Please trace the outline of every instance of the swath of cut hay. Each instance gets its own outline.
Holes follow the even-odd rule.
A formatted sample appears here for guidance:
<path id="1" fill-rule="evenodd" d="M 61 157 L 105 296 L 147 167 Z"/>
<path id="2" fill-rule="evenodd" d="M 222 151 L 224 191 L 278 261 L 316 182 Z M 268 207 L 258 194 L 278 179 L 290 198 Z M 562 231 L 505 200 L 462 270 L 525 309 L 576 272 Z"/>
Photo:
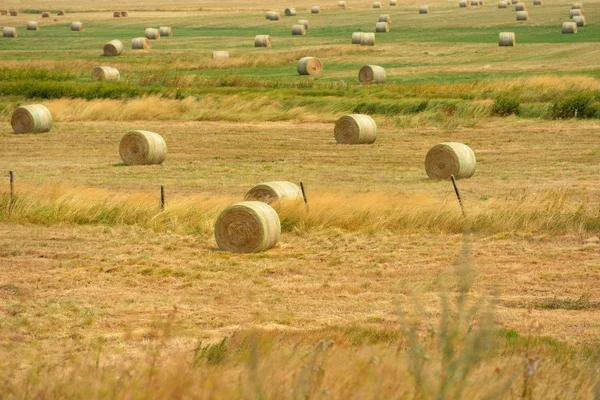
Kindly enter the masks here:
<path id="1" fill-rule="evenodd" d="M 300 24 L 304 25 L 306 30 L 310 29 L 309 28 L 309 21 L 305 19 L 301 20 L 298 20 L 298 24 Z"/>
<path id="2" fill-rule="evenodd" d="M 297 68 L 299 75 L 309 75 L 316 76 L 322 73 L 323 68 L 322 64 L 320 60 L 314 57 L 303 57 L 298 61 Z"/>
<path id="3" fill-rule="evenodd" d="M 562 33 L 565 34 L 576 34 L 577 32 L 577 24 L 574 22 L 564 22 L 562 25 Z"/>
<path id="4" fill-rule="evenodd" d="M 39 25 L 37 21 L 29 21 L 28 23 L 27 21 L 26 29 L 29 31 L 38 31 L 39 29 Z"/>
<path id="5" fill-rule="evenodd" d="M 169 37 L 173 35 L 173 32 L 171 27 L 162 26 L 164 27 L 159 27 L 160 36 L 163 37 Z"/>
<path id="6" fill-rule="evenodd" d="M 16 38 L 18 37 L 18 33 L 16 28 L 12 27 L 4 27 L 3 30 L 3 37 L 12 38 Z"/>
<path id="7" fill-rule="evenodd" d="M 284 15 L 287 16 L 295 16 L 296 14 L 296 9 L 294 8 L 286 8 L 284 11 Z"/>
<path id="8" fill-rule="evenodd" d="M 375 142 L 377 134 L 377 126 L 375 121 L 370 116 L 361 114 L 352 114 L 343 116 L 335 122 L 334 133 L 335 139 L 338 144 L 371 144 Z"/>
<path id="9" fill-rule="evenodd" d="M 271 206 L 265 203 L 257 201 L 245 201 L 227 207 L 219 216 L 215 225 L 215 239 L 219 248 L 222 250 L 237 253 L 255 253 L 264 251 L 269 249 L 276 245 L 279 240 L 281 233 L 281 226 L 278 214 Z"/>
<path id="10" fill-rule="evenodd" d="M 273 181 L 259 184 L 250 189 L 246 194 L 244 198 L 245 201 L 260 201 L 269 204 L 275 208 L 278 206 L 293 206 L 303 203 L 303 195 L 300 187 L 294 183 L 287 181 Z"/>
<path id="11" fill-rule="evenodd" d="M 425 159 L 425 169 L 429 178 L 439 180 L 449 179 L 453 174 L 456 179 L 464 179 L 472 177 L 475 172 L 476 166 L 476 158 L 472 149 L 464 144 L 456 142 L 448 142 L 438 144 L 431 148 L 428 152 Z"/>
<path id="12" fill-rule="evenodd" d="M 123 43 L 119 40 L 112 40 L 104 45 L 103 48 L 103 52 L 104 56 L 116 56 L 121 55 L 124 49 L 124 47 Z"/>
<path id="13" fill-rule="evenodd" d="M 42 133 L 49 132 L 51 129 L 53 120 L 52 115 L 48 109 L 44 105 L 38 104 L 34 104 L 32 105 L 22 106 L 17 108 L 13 113 L 11 117 L 11 125 L 14 133 L 20 134 L 25 133 Z"/>
<path id="14" fill-rule="evenodd" d="M 71 31 L 78 32 L 83 32 L 85 29 L 85 27 L 83 23 L 79 22 L 73 22 L 71 25 Z"/>
<path id="15" fill-rule="evenodd" d="M 269 35 L 257 35 L 258 36 L 255 36 L 254 44 L 255 42 L 255 47 L 271 47 L 271 39 Z"/>
<path id="16" fill-rule="evenodd" d="M 98 66 L 93 69 L 91 77 L 92 81 L 120 81 L 120 74 L 117 68 L 106 66 Z"/>
<path id="17" fill-rule="evenodd" d="M 385 68 L 375 65 L 364 65 L 359 71 L 358 79 L 360 83 L 384 83 L 386 78 Z"/>
<path id="18" fill-rule="evenodd" d="M 515 34 L 514 32 L 501 32 L 499 35 L 499 46 L 515 46 L 516 41 Z"/>
<path id="19" fill-rule="evenodd" d="M 212 54 L 212 58 L 215 60 L 225 60 L 229 59 L 230 56 L 228 51 L 213 51 Z"/>
<path id="20" fill-rule="evenodd" d="M 119 146 L 119 150 L 120 156 L 124 164 L 129 165 L 143 165 L 160 164 L 165 160 L 167 153 L 167 148 L 165 140 L 157 133 L 141 130 L 135 130 L 124 135 L 121 140 Z"/>
<path id="21" fill-rule="evenodd" d="M 131 43 L 132 49 L 137 50 L 146 50 L 150 49 L 150 44 L 149 40 L 145 37 L 140 37 L 132 39 Z"/>
<path id="22" fill-rule="evenodd" d="M 159 30 L 155 28 L 147 28 L 145 31 L 145 37 L 150 40 L 159 40 L 161 36 L 161 34 Z"/>
<path id="23" fill-rule="evenodd" d="M 376 29 L 375 29 L 377 33 L 385 33 L 389 32 L 389 26 L 387 22 L 379 22 L 377 23 L 376 24 Z"/>
<path id="24" fill-rule="evenodd" d="M 304 25 L 300 24 L 296 24 L 292 26 L 292 34 L 293 36 L 304 35 L 306 34 L 306 29 Z"/>

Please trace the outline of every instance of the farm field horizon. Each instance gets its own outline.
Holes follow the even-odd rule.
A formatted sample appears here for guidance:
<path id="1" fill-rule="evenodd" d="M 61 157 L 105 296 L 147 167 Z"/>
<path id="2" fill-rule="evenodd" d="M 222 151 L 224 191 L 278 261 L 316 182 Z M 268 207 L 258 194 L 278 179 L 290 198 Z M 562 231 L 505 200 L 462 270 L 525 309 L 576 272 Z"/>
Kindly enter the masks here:
<path id="1" fill-rule="evenodd" d="M 0 10 L 19 10 L 18 16 L 0 15 L 0 27 L 17 27 L 17 38 L 0 37 L 0 193 L 0 398 L 74 398 L 421 399 L 600 399 L 600 298 L 596 290 L 600 269 L 600 0 L 582 3 L 587 22 L 574 34 L 560 33 L 573 3 L 564 1 L 526 2 L 530 20 L 516 21 L 514 4 L 499 10 L 497 2 L 461 8 L 458 1 L 428 2 L 429 14 L 419 14 L 419 2 L 383 1 L 377 10 L 371 1 L 319 2 L 172 1 L 165 5 L 129 0 L 121 2 L 0 0 Z M 307 202 L 275 205 L 282 235 L 272 249 L 241 255 L 221 250 L 215 238 L 215 223 L 226 207 L 242 201 L 250 188 L 269 181 L 303 182 Z M 450 180 L 430 180 L 425 169 L 425 156 L 434 145 L 447 142 L 463 142 L 476 153 L 475 175 L 458 181 L 464 216 Z M 159 165 L 126 165 L 120 154 L 120 138 L 136 129 L 157 133 L 166 141 L 166 159 Z M 368 114 L 377 124 L 377 138 L 373 144 L 341 145 L 334 136 L 335 121 L 347 114 Z M 15 134 L 10 119 L 17 106 L 44 104 L 54 119 L 50 132 Z M 389 33 L 375 33 L 375 46 L 351 45 L 353 32 L 374 32 L 379 15 L 390 15 Z M 166 25 L 174 35 L 150 41 L 150 49 L 132 50 L 131 40 Z M 364 64 L 384 67 L 385 84 L 361 84 L 357 74 Z M 299 76 L 297 62 L 307 56 L 319 58 L 324 70 L 317 76 Z M 120 72 L 119 82 L 92 81 L 92 69 L 110 65 Z M 115 39 L 124 43 L 122 55 L 103 57 L 103 45 Z M 499 32 L 515 32 L 515 47 L 498 46 Z M 271 35 L 271 48 L 254 48 L 255 35 Z M 291 36 L 292 24 L 308 19 L 306 35 Z M 213 60 L 213 51 L 229 51 L 229 59 Z M 281 13 L 278 22 L 264 18 L 270 9 Z M 70 31 L 74 20 L 86 25 L 82 32 Z M 27 21 L 38 21 L 38 31 L 26 31 Z M 14 174 L 14 198 L 10 195 L 9 170 Z M 128 11 L 127 17 L 113 18 L 113 11 Z M 166 202 L 161 210 L 161 184 Z M 292 6 L 296 16 L 283 15 Z"/>

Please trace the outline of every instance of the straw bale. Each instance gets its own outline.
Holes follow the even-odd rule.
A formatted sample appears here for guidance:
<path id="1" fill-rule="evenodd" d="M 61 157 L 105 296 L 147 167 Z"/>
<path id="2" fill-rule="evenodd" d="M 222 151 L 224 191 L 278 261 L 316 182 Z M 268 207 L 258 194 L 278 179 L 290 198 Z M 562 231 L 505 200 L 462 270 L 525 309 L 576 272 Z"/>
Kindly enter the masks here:
<path id="1" fill-rule="evenodd" d="M 98 66 L 93 69 L 91 77 L 92 81 L 120 81 L 120 73 L 116 68 L 108 66 Z"/>
<path id="2" fill-rule="evenodd" d="M 296 9 L 294 8 L 286 8 L 284 12 L 284 15 L 287 16 L 295 16 L 296 14 Z"/>
<path id="3" fill-rule="evenodd" d="M 320 60 L 314 57 L 304 57 L 299 60 L 297 66 L 297 70 L 300 75 L 310 75 L 315 76 L 321 74 L 323 68 L 322 64 Z"/>
<path id="4" fill-rule="evenodd" d="M 292 35 L 305 35 L 306 33 L 306 29 L 304 25 L 302 24 L 294 24 L 292 27 Z"/>
<path id="5" fill-rule="evenodd" d="M 212 58 L 216 60 L 224 60 L 229 59 L 229 52 L 227 51 L 213 51 L 212 54 Z"/>
<path id="6" fill-rule="evenodd" d="M 374 46 L 375 44 L 375 33 L 369 33 L 363 32 L 361 36 L 361 40 L 360 45 L 363 46 Z"/>
<path id="7" fill-rule="evenodd" d="M 145 37 L 150 40 L 160 40 L 161 36 L 161 32 L 158 29 L 154 28 L 147 28 L 145 31 Z"/>
<path id="8" fill-rule="evenodd" d="M 499 46 L 515 46 L 516 41 L 515 34 L 514 32 L 501 32 L 499 35 Z"/>
<path id="9" fill-rule="evenodd" d="M 320 7 L 318 6 L 313 6 L 311 9 L 311 13 L 314 14 L 319 14 L 320 12 Z"/>
<path id="10" fill-rule="evenodd" d="M 303 202 L 303 196 L 300 187 L 294 183 L 287 181 L 274 181 L 270 182 L 262 183 L 250 189 L 246 194 L 244 198 L 245 201 L 260 201 L 268 204 L 274 207 L 277 205 L 295 205 Z"/>
<path id="11" fill-rule="evenodd" d="M 421 6 L 420 6 L 419 10 L 419 14 L 428 14 L 429 10 L 428 11 L 428 7 L 427 5 L 423 5 Z"/>
<path id="12" fill-rule="evenodd" d="M 14 133 L 20 134 L 21 133 L 40 133 L 49 132 L 52 126 L 53 118 L 49 110 L 44 105 L 38 104 L 31 105 L 23 106 L 17 108 L 13 113 L 11 117 L 11 125 Z"/>
<path id="13" fill-rule="evenodd" d="M 71 25 L 71 31 L 74 31 L 81 32 L 85 30 L 85 27 L 83 23 L 79 22 L 73 22 Z"/>
<path id="14" fill-rule="evenodd" d="M 269 35 L 257 35 L 256 34 L 254 44 L 255 42 L 255 47 L 271 47 L 271 39 Z"/>
<path id="15" fill-rule="evenodd" d="M 476 160 L 475 155 L 471 148 L 462 143 L 454 142 L 447 142 L 438 144 L 431 148 L 428 152 L 425 159 L 425 167 L 427 175 L 431 178 L 440 180 L 449 179 L 452 174 L 456 179 L 464 179 L 472 177 L 475 172 L 476 166 Z"/>
<path id="16" fill-rule="evenodd" d="M 528 11 L 517 11 L 516 16 L 516 20 L 519 21 L 528 21 L 529 19 Z"/>
<path id="17" fill-rule="evenodd" d="M 384 83 L 386 78 L 385 68 L 375 65 L 365 65 L 360 69 L 358 78 L 360 83 Z"/>
<path id="18" fill-rule="evenodd" d="M 171 27 L 161 26 L 163 27 L 159 27 L 159 32 L 161 37 L 169 37 L 173 35 L 173 32 Z"/>
<path id="19" fill-rule="evenodd" d="M 389 24 L 393 23 L 392 22 L 392 19 L 390 15 L 388 14 L 383 14 L 385 15 L 380 15 L 378 19 L 378 22 L 385 22 Z"/>
<path id="20" fill-rule="evenodd" d="M 577 32 L 577 23 L 573 22 L 564 22 L 562 25 L 562 33 L 565 34 L 576 34 Z"/>
<path id="21" fill-rule="evenodd" d="M 335 140 L 339 144 L 371 144 L 375 142 L 377 133 L 377 126 L 374 120 L 370 116 L 361 114 L 349 114 L 342 117 L 336 121 L 334 131 Z"/>
<path id="22" fill-rule="evenodd" d="M 309 21 L 305 19 L 301 19 L 303 20 L 298 20 L 298 24 L 300 24 L 304 25 L 306 30 L 310 29 L 309 28 Z"/>
<path id="23" fill-rule="evenodd" d="M 28 21 L 26 27 L 27 31 L 28 30 L 38 31 L 39 29 L 39 25 L 37 21 Z"/>
<path id="24" fill-rule="evenodd" d="M 106 56 L 116 56 L 121 55 L 124 49 L 124 46 L 122 42 L 118 40 L 112 40 L 104 45 L 103 50 L 103 54 Z"/>
<path id="25" fill-rule="evenodd" d="M 578 27 L 581 27 L 586 25 L 586 21 L 585 16 L 581 15 L 579 16 L 574 16 L 573 18 L 573 22 L 577 24 Z"/>
<path id="26" fill-rule="evenodd" d="M 167 148 L 165 140 L 157 133 L 141 130 L 134 130 L 124 135 L 121 140 L 119 146 L 119 151 L 122 161 L 127 165 L 141 165 L 160 164 L 165 160 L 167 153 Z"/>
<path id="27" fill-rule="evenodd" d="M 15 38 L 18 37 L 18 33 L 16 28 L 14 27 L 4 27 L 3 30 L 3 37 Z"/>
<path id="28" fill-rule="evenodd" d="M 150 42 L 148 38 L 144 37 L 140 37 L 132 39 L 131 44 L 132 49 L 137 49 L 146 50 L 150 49 Z"/>

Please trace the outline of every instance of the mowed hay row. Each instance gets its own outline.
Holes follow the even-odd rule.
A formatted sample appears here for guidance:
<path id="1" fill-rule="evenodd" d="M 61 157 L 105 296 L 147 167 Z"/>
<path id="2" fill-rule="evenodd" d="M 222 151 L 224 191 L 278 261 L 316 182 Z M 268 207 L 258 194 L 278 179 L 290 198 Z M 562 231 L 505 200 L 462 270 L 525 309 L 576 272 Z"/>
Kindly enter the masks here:
<path id="1" fill-rule="evenodd" d="M 135 130 L 124 135 L 121 140 L 119 146 L 119 150 L 120 156 L 124 164 L 129 165 L 143 165 L 160 164 L 165 160 L 167 153 L 167 148 L 166 143 L 162 136 L 156 133 L 142 130 Z"/>
<path id="2" fill-rule="evenodd" d="M 311 14 L 319 14 L 320 12 L 320 7 L 318 6 L 313 6 L 311 9 Z"/>
<path id="3" fill-rule="evenodd" d="M 225 60 L 229 59 L 230 56 L 228 51 L 213 51 L 212 54 L 212 58 L 215 60 Z"/>
<path id="4" fill-rule="evenodd" d="M 577 24 L 574 22 L 564 22 L 562 25 L 562 33 L 565 34 L 576 34 L 578 30 L 577 28 Z"/>
<path id="5" fill-rule="evenodd" d="M 112 40 L 104 45 L 103 48 L 103 52 L 104 56 L 116 56 L 121 55 L 124 49 L 124 47 L 123 43 L 119 40 Z"/>
<path id="6" fill-rule="evenodd" d="M 255 42 L 255 47 L 267 47 L 267 48 L 271 47 L 271 39 L 269 35 L 256 35 L 255 37 L 254 44 Z"/>
<path id="7" fill-rule="evenodd" d="M 18 33 L 16 28 L 14 27 L 4 27 L 3 30 L 3 37 L 12 38 L 16 38 L 18 37 Z"/>
<path id="8" fill-rule="evenodd" d="M 264 251 L 269 249 L 276 245 L 279 240 L 281 233 L 281 226 L 278 214 L 270 205 L 263 202 L 255 201 L 244 201 L 227 207 L 219 216 L 215 225 L 215 239 L 219 248 L 222 250 L 234 253 L 255 253 Z"/>
<path id="9" fill-rule="evenodd" d="M 375 33 L 368 33 L 364 32 L 360 37 L 360 45 L 363 46 L 374 46 L 375 44 Z"/>
<path id="10" fill-rule="evenodd" d="M 427 5 L 424 5 L 420 6 L 419 10 L 419 14 L 427 14 L 429 13 L 429 9 Z"/>
<path id="11" fill-rule="evenodd" d="M 527 21 L 529 20 L 529 16 L 528 11 L 518 11 L 516 14 L 516 20 L 519 21 Z"/>
<path id="12" fill-rule="evenodd" d="M 305 19 L 301 19 L 303 20 L 298 20 L 298 24 L 304 25 L 306 30 L 310 29 L 309 28 L 309 21 Z"/>
<path id="13" fill-rule="evenodd" d="M 297 68 L 299 75 L 309 75 L 316 76 L 322 73 L 323 68 L 322 64 L 320 60 L 314 57 L 303 57 L 298 61 Z"/>
<path id="14" fill-rule="evenodd" d="M 85 26 L 83 23 L 79 22 L 72 22 L 71 27 L 71 31 L 79 32 L 83 32 L 85 30 Z"/>
<path id="15" fill-rule="evenodd" d="M 34 31 L 38 31 L 39 29 L 39 25 L 37 21 L 28 21 L 26 27 L 27 30 Z"/>
<path id="16" fill-rule="evenodd" d="M 375 142 L 377 134 L 377 126 L 375 121 L 370 116 L 361 114 L 349 114 L 342 117 L 335 122 L 334 133 L 335 139 L 338 144 L 371 144 Z"/>
<path id="17" fill-rule="evenodd" d="M 41 17 L 44 18 L 50 18 L 50 14 L 47 12 L 42 12 Z"/>
<path id="18" fill-rule="evenodd" d="M 302 24 L 296 24 L 292 26 L 292 35 L 305 35 L 306 33 L 306 29 L 304 25 Z"/>
<path id="19" fill-rule="evenodd" d="M 428 177 L 432 179 L 442 180 L 449 179 L 453 174 L 456 179 L 465 179 L 473 176 L 476 169 L 476 159 L 475 154 L 471 148 L 462 143 L 454 142 L 445 142 L 433 146 L 428 152 L 425 158 L 425 169 Z"/>
<path id="20" fill-rule="evenodd" d="M 168 37 L 173 36 L 173 31 L 171 27 L 161 26 L 163 27 L 159 27 L 159 32 L 161 37 Z"/>
<path id="21" fill-rule="evenodd" d="M 385 68 L 375 65 L 364 65 L 359 71 L 358 79 L 360 83 L 384 83 L 386 78 Z"/>
<path id="22" fill-rule="evenodd" d="M 582 10 L 578 9 L 571 9 L 569 12 L 569 18 L 572 19 L 576 16 L 578 16 L 582 15 Z"/>
<path id="23" fill-rule="evenodd" d="M 520 3 L 515 4 L 515 11 L 526 11 L 527 9 L 527 7 L 525 3 Z"/>
<path id="24" fill-rule="evenodd" d="M 515 32 L 501 32 L 499 35 L 499 46 L 515 46 L 516 42 Z"/>
<path id="25" fill-rule="evenodd" d="M 245 201 L 260 201 L 266 203 L 275 207 L 277 205 L 285 205 L 289 206 L 303 203 L 303 195 L 300 187 L 294 183 L 287 181 L 273 181 L 271 182 L 262 183 L 250 189 L 246 194 L 244 198 Z"/>
<path id="26" fill-rule="evenodd" d="M 98 66 L 93 69 L 91 77 L 92 81 L 120 81 L 120 73 L 116 68 L 108 66 Z"/>
<path id="27" fill-rule="evenodd" d="M 296 16 L 296 12 L 297 13 L 295 8 L 286 8 L 284 11 L 284 15 L 287 16 Z"/>
<path id="28" fill-rule="evenodd" d="M 150 40 L 159 40 L 161 36 L 161 34 L 159 30 L 155 28 L 147 28 L 145 31 L 145 37 Z"/>
<path id="29" fill-rule="evenodd" d="M 53 121 L 52 115 L 48 108 L 40 104 L 35 104 L 31 105 L 23 106 L 17 108 L 13 113 L 11 117 L 11 125 L 14 133 L 20 134 L 25 133 L 42 133 L 49 132 L 51 129 Z"/>
<path id="30" fill-rule="evenodd" d="M 585 16 L 581 15 L 573 17 L 573 22 L 577 24 L 578 27 L 581 27 L 586 25 L 586 21 Z"/>
<path id="31" fill-rule="evenodd" d="M 377 33 L 385 33 L 389 32 L 389 26 L 387 22 L 379 22 L 377 23 L 376 24 L 376 29 L 375 29 Z"/>
<path id="32" fill-rule="evenodd" d="M 393 23 L 392 22 L 392 19 L 390 15 L 388 14 L 383 14 L 385 15 L 380 15 L 378 18 L 378 22 L 385 22 L 389 24 Z"/>
<path id="33" fill-rule="evenodd" d="M 132 39 L 131 43 L 132 49 L 137 50 L 146 50 L 150 49 L 150 42 L 148 38 L 144 37 L 140 37 Z"/>

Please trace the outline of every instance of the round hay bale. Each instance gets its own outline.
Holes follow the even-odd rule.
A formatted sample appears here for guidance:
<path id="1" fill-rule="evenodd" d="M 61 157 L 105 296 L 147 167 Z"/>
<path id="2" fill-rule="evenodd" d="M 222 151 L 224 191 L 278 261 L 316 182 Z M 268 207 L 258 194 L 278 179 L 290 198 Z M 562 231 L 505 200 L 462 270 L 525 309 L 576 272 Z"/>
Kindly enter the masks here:
<path id="1" fill-rule="evenodd" d="M 12 10 L 8 13 L 10 13 L 10 16 L 18 16 L 19 12 L 16 10 Z"/>
<path id="2" fill-rule="evenodd" d="M 583 4 L 581 3 L 573 3 L 571 8 L 574 9 L 579 9 L 583 11 Z"/>
<path id="3" fill-rule="evenodd" d="M 213 59 L 218 60 L 224 60 L 229 59 L 229 52 L 227 51 L 213 51 L 212 56 Z"/>
<path id="4" fill-rule="evenodd" d="M 569 13 L 570 20 L 571 18 L 572 20 L 574 16 L 578 16 L 583 15 L 580 9 L 571 9 Z"/>
<path id="5" fill-rule="evenodd" d="M 11 117 L 11 125 L 14 133 L 20 134 L 21 133 L 40 133 L 49 132 L 51 129 L 53 120 L 52 115 L 48 109 L 44 105 L 38 104 L 30 105 L 18 107 L 13 113 Z"/>
<path id="6" fill-rule="evenodd" d="M 542 1 L 543 0 L 534 0 L 533 3 L 534 6 L 538 6 L 543 4 Z"/>
<path id="7" fill-rule="evenodd" d="M 577 24 L 574 22 L 564 22 L 562 25 L 562 33 L 565 34 L 576 34 L 577 32 Z"/>
<path id="8" fill-rule="evenodd" d="M 159 32 L 161 37 L 169 37 L 173 35 L 172 29 L 173 28 L 164 26 L 159 28 Z"/>
<path id="9" fill-rule="evenodd" d="M 85 30 L 85 27 L 83 23 L 79 22 L 73 22 L 71 25 L 71 31 L 74 31 L 81 32 Z"/>
<path id="10" fill-rule="evenodd" d="M 468 2 L 465 0 L 461 0 L 459 3 L 459 7 L 462 8 L 467 8 L 469 6 L 469 2 Z"/>
<path id="11" fill-rule="evenodd" d="M 464 179 L 472 177 L 475 172 L 476 166 L 476 160 L 475 155 L 471 148 L 462 143 L 454 142 L 447 142 L 438 144 L 431 148 L 428 152 L 425 159 L 425 167 L 427 175 L 432 179 L 442 180 L 449 179 L 453 174 L 456 179 Z"/>
<path id="12" fill-rule="evenodd" d="M 234 253 L 253 253 L 265 251 L 273 247 L 279 240 L 281 233 L 281 227 L 279 217 L 276 211 L 269 205 L 265 203 L 257 201 L 245 201 L 227 207 L 220 215 L 217 220 L 215 226 L 215 237 L 218 247 L 222 250 Z"/>
<path id="13" fill-rule="evenodd" d="M 124 46 L 122 42 L 118 40 L 112 40 L 104 45 L 103 50 L 103 54 L 106 56 L 116 56 L 121 55 L 124 49 Z"/>
<path id="14" fill-rule="evenodd" d="M 13 27 L 4 27 L 3 30 L 3 37 L 16 38 L 18 35 L 17 29 Z"/>
<path id="15" fill-rule="evenodd" d="M 287 16 L 295 16 L 296 14 L 296 9 L 294 8 L 286 8 L 284 11 L 284 15 Z"/>
<path id="16" fill-rule="evenodd" d="M 121 14 L 122 17 L 128 17 L 128 11 L 122 11 Z"/>
<path id="17" fill-rule="evenodd" d="M 397 6 L 397 0 L 390 0 L 390 4 L 388 5 L 393 6 Z"/>
<path id="18" fill-rule="evenodd" d="M 383 14 L 385 15 L 380 15 L 378 19 L 378 22 L 385 22 L 389 24 L 391 24 L 392 20 L 391 16 L 387 14 Z"/>
<path id="19" fill-rule="evenodd" d="M 304 25 L 302 24 L 294 24 L 292 27 L 292 35 L 305 35 L 306 33 L 306 29 Z"/>
<path id="20" fill-rule="evenodd" d="M 320 12 L 320 7 L 318 6 L 313 6 L 311 9 L 311 13 L 314 14 L 319 14 Z"/>
<path id="21" fill-rule="evenodd" d="M 145 31 L 145 37 L 150 40 L 160 40 L 161 34 L 161 33 L 158 29 L 154 28 L 147 28 Z"/>
<path id="22" fill-rule="evenodd" d="M 321 73 L 323 68 L 322 64 L 318 58 L 312 57 L 303 57 L 298 61 L 297 68 L 299 75 L 310 75 L 315 76 Z"/>
<path id="23" fill-rule="evenodd" d="M 344 1 L 338 1 L 337 6 L 338 4 L 338 8 L 341 8 L 346 9 L 346 2 Z"/>
<path id="24" fill-rule="evenodd" d="M 374 120 L 370 116 L 361 114 L 349 114 L 342 117 L 336 121 L 334 131 L 335 139 L 338 144 L 371 144 L 375 142 L 377 133 L 377 126 Z"/>
<path id="25" fill-rule="evenodd" d="M 528 11 L 517 11 L 516 16 L 516 20 L 519 21 L 528 21 L 529 19 Z"/>
<path id="26" fill-rule="evenodd" d="M 255 47 L 271 47 L 271 39 L 269 35 L 256 35 L 255 38 Z"/>
<path id="27" fill-rule="evenodd" d="M 421 6 L 420 6 L 419 10 L 419 14 L 428 14 L 429 10 L 428 11 L 428 6 L 424 5 L 423 5 Z"/>
<path id="28" fill-rule="evenodd" d="M 352 35 L 352 44 L 361 44 L 363 32 L 354 32 Z"/>
<path id="29" fill-rule="evenodd" d="M 28 21 L 27 24 L 26 29 L 29 30 L 38 31 L 39 29 L 39 25 L 37 21 Z"/>
<path id="30" fill-rule="evenodd" d="M 50 16 L 51 15 L 47 12 L 42 12 L 41 17 L 44 18 L 49 18 Z"/>
<path id="31" fill-rule="evenodd" d="M 384 83 L 386 78 L 385 68 L 375 65 L 365 65 L 360 69 L 358 77 L 360 83 Z"/>
<path id="32" fill-rule="evenodd" d="M 515 46 L 516 41 L 514 32 L 501 32 L 499 35 L 499 46 Z"/>
<path id="33" fill-rule="evenodd" d="M 8 10 L 4 9 L 0 9 L 0 15 L 8 15 Z"/>
<path id="34" fill-rule="evenodd" d="M 579 16 L 574 16 L 573 18 L 573 22 L 577 24 L 578 27 L 581 27 L 586 25 L 586 21 L 585 16 L 581 15 Z"/>
<path id="35" fill-rule="evenodd" d="M 150 41 L 145 37 L 140 37 L 132 39 L 131 44 L 132 49 L 137 49 L 146 50 L 150 49 Z"/>
<path id="36" fill-rule="evenodd" d="M 121 12 L 115 11 L 117 12 L 113 12 L 113 17 L 118 18 L 122 17 L 121 16 Z"/>
<path id="37" fill-rule="evenodd" d="M 506 1 L 499 1 L 498 3 L 498 7 L 499 9 L 503 9 L 507 8 L 507 4 Z"/>
<path id="38" fill-rule="evenodd" d="M 298 24 L 300 24 L 304 25 L 306 30 L 310 29 L 309 28 L 309 21 L 305 19 L 301 20 L 298 20 Z"/>
<path id="39" fill-rule="evenodd" d="M 374 2 L 373 4 L 373 8 L 381 8 L 381 3 L 379 2 Z"/>
<path id="40" fill-rule="evenodd" d="M 484 1 L 483 0 L 479 0 L 479 5 L 481 5 L 479 6 L 484 5 Z"/>
<path id="41" fill-rule="evenodd" d="M 360 39 L 361 40 L 360 45 L 363 46 L 374 46 L 375 44 L 375 33 L 367 33 L 363 32 Z"/>
<path id="42" fill-rule="evenodd" d="M 280 19 L 280 15 L 279 12 L 272 11 L 268 11 L 266 14 L 266 19 L 270 20 L 271 21 L 276 21 Z"/>
<path id="43" fill-rule="evenodd" d="M 477 6 L 479 5 L 479 1 L 477 0 L 471 0 L 470 4 L 472 5 L 470 6 Z"/>
<path id="44" fill-rule="evenodd" d="M 379 33 L 385 33 L 389 32 L 389 26 L 387 22 L 380 22 L 376 23 L 376 32 Z"/>
<path id="45" fill-rule="evenodd" d="M 293 205 L 303 202 L 303 195 L 299 186 L 294 183 L 286 181 L 274 181 L 259 184 L 248 191 L 244 198 L 245 201 L 259 201 L 271 205 L 275 203 L 282 204 L 289 204 Z"/>
<path id="46" fill-rule="evenodd" d="M 520 1 L 518 0 L 511 0 L 511 2 L 513 5 L 518 3 Z"/>
<path id="47" fill-rule="evenodd" d="M 526 11 L 527 8 L 525 3 L 518 2 L 520 3 L 515 4 L 515 11 Z"/>
<path id="48" fill-rule="evenodd" d="M 63 16 L 65 15 L 65 11 L 63 10 L 58 10 L 57 15 L 59 16 Z"/>
<path id="49" fill-rule="evenodd" d="M 108 66 L 98 66 L 93 69 L 91 77 L 92 81 L 120 81 L 120 73 L 116 68 Z"/>
<path id="50" fill-rule="evenodd" d="M 119 146 L 119 151 L 122 161 L 127 165 L 141 165 L 160 164 L 165 160 L 167 153 L 167 148 L 165 140 L 157 133 L 141 130 L 135 130 L 124 135 L 121 140 Z"/>

